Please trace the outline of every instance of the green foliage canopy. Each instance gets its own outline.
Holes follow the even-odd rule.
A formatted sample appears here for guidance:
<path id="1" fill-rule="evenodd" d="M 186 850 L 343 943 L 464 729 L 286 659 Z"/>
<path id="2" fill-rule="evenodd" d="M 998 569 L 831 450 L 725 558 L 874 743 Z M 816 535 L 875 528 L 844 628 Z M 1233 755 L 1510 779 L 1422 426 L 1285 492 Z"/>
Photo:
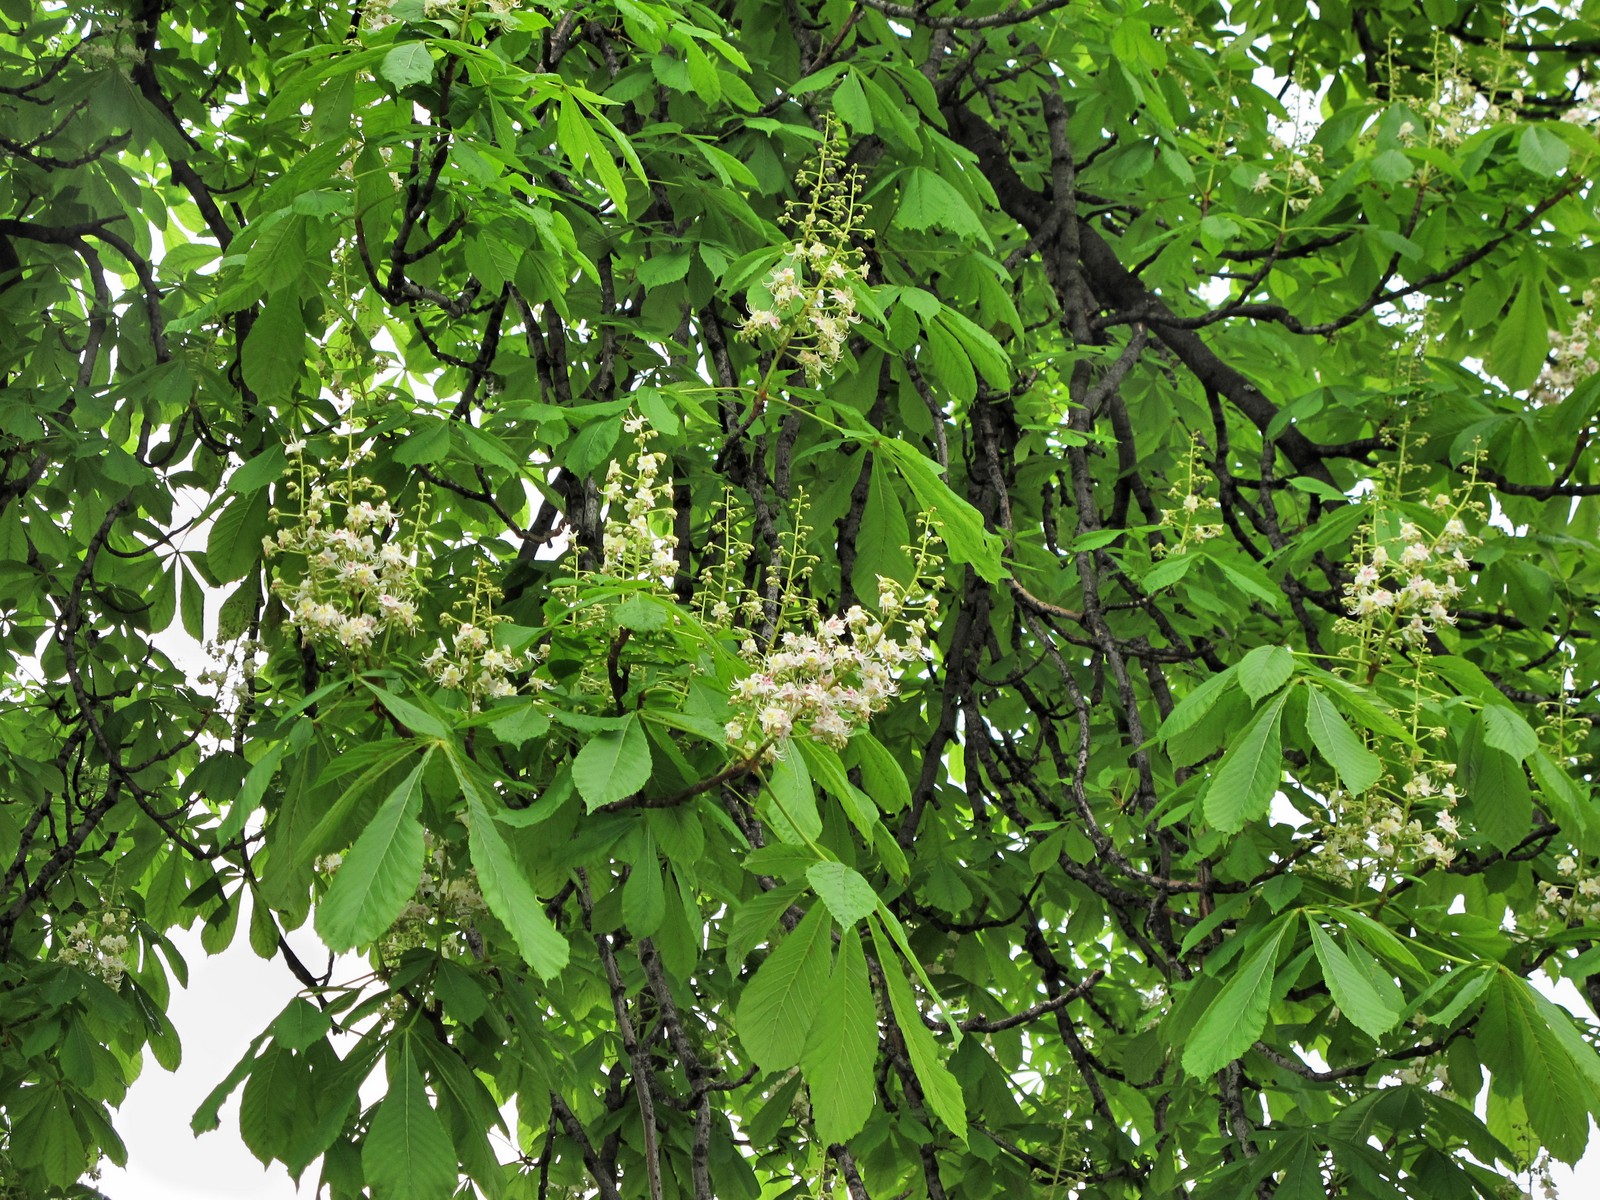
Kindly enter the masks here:
<path id="1" fill-rule="evenodd" d="M 245 1143 L 336 1198 L 693 1197 L 1491 1197 L 1544 1153 L 1575 1162 L 1600 1104 L 1596 1033 L 1529 981 L 1542 970 L 1600 1003 L 1600 817 L 1592 791 L 1600 518 L 1594 337 L 1595 14 L 1485 2 L 971 3 L 403 0 L 359 6 L 142 0 L 130 7 L 0 4 L 0 1184 L 26 1195 L 74 1195 L 99 1159 L 124 1160 L 113 1114 L 146 1055 L 170 1069 L 181 1051 L 165 1005 L 188 971 L 169 934 L 282 959 L 302 988 L 194 1118 L 204 1132 L 236 1089 Z M 371 967 L 318 974 L 283 937 L 306 924 Z"/>

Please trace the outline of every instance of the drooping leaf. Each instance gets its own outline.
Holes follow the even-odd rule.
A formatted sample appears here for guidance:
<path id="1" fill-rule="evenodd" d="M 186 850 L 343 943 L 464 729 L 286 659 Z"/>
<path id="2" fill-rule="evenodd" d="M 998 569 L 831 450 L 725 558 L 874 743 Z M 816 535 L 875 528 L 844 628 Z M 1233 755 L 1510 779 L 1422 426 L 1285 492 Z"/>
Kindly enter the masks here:
<path id="1" fill-rule="evenodd" d="M 1403 1004 L 1395 1003 L 1398 992 L 1385 993 L 1375 986 L 1369 974 L 1358 968 L 1351 956 L 1370 957 L 1357 946 L 1351 945 L 1349 955 L 1330 938 L 1314 920 L 1309 925 L 1313 947 L 1329 989 L 1344 1016 L 1372 1038 L 1377 1039 L 1394 1027 L 1403 1012 Z"/>
<path id="2" fill-rule="evenodd" d="M 1383 767 L 1381 760 L 1361 742 L 1322 690 L 1314 685 L 1306 689 L 1307 706 L 1306 732 L 1318 752 L 1336 771 L 1344 787 L 1353 793 L 1365 792 L 1381 778 Z"/>
<path id="3" fill-rule="evenodd" d="M 811 1093 L 812 1111 L 820 1139 L 827 1145 L 846 1142 L 863 1128 L 874 1107 L 876 1093 L 874 1071 L 878 1047 L 877 1009 L 872 995 L 860 934 L 855 928 L 846 928 L 841 936 L 838 955 L 827 984 L 828 1018 L 814 1021 L 799 1063 Z"/>
<path id="4" fill-rule="evenodd" d="M 1238 966 L 1196 1022 L 1184 1041 L 1183 1069 L 1191 1076 L 1206 1077 L 1245 1053 L 1261 1037 L 1266 1024 L 1279 950 L 1299 917 L 1293 914 L 1279 918 L 1256 935 L 1257 946 Z"/>
<path id="5" fill-rule="evenodd" d="M 792 845 L 807 845 L 822 834 L 822 821 L 816 799 L 815 790 L 803 757 L 791 749 L 768 768 L 760 809 L 773 832 L 780 840 Z"/>
<path id="6" fill-rule="evenodd" d="M 1265 815 L 1282 779 L 1283 766 L 1280 723 L 1287 696 L 1284 692 L 1264 707 L 1218 765 L 1205 796 L 1204 808 L 1207 821 L 1223 832 L 1237 832 L 1248 823 Z"/>
<path id="7" fill-rule="evenodd" d="M 934 1035 L 924 1022 L 914 994 L 899 967 L 886 939 L 880 934 L 878 924 L 875 920 L 869 925 L 880 962 L 894 1020 L 905 1043 L 908 1056 L 928 1107 L 962 1143 L 966 1142 L 968 1122 L 965 1098 L 960 1085 L 941 1056 Z"/>
<path id="8" fill-rule="evenodd" d="M 392 1044 L 388 1057 L 389 1091 L 375 1112 L 362 1149 L 362 1164 L 372 1185 L 375 1200 L 443 1200 L 454 1192 L 458 1176 L 456 1152 L 444 1127 L 429 1100 L 410 1037 L 401 1036 Z"/>
<path id="9" fill-rule="evenodd" d="M 511 933 L 524 960 L 544 980 L 554 979 L 566 966 L 571 952 L 565 937 L 555 928 L 530 882 L 495 824 L 492 801 L 469 767 L 453 757 L 452 764 L 468 801 L 469 829 L 469 851 L 486 905 Z"/>
<path id="10" fill-rule="evenodd" d="M 335 872 L 326 895 L 317 906 L 316 927 L 319 934 L 334 950 L 344 950 L 372 941 L 391 926 L 407 902 L 416 893 L 424 862 L 424 836 L 418 817 L 422 801 L 422 785 L 430 751 L 384 801 Z"/>
<path id="11" fill-rule="evenodd" d="M 822 904 L 816 904 L 762 964 L 744 990 L 735 1012 L 735 1027 L 746 1050 L 765 1071 L 783 1070 L 798 1065 L 812 1024 L 823 1003 L 829 976 L 831 923 Z"/>

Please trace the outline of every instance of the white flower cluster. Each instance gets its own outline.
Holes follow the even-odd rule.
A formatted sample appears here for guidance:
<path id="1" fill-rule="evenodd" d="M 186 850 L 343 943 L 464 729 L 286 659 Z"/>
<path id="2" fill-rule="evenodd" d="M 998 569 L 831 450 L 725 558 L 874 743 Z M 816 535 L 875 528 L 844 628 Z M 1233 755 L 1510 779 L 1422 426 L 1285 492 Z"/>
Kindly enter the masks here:
<path id="1" fill-rule="evenodd" d="M 80 60 L 89 69 L 102 69 L 115 65 L 136 66 L 142 64 L 146 57 L 145 51 L 131 42 L 124 42 L 120 38 L 116 41 L 97 40 L 86 42 L 76 51 Z"/>
<path id="2" fill-rule="evenodd" d="M 1505 91 L 1510 107 L 1503 107 L 1481 91 L 1477 83 L 1459 70 L 1450 69 L 1439 75 L 1434 86 L 1434 96 L 1423 107 L 1431 143 L 1446 148 L 1455 148 L 1475 133 L 1501 123 L 1515 121 L 1525 97 L 1520 87 Z M 1407 129 L 1408 122 L 1400 128 L 1401 141 L 1415 135 L 1415 128 Z"/>
<path id="3" fill-rule="evenodd" d="M 1440 626 L 1456 623 L 1449 605 L 1463 593 L 1457 577 L 1471 573 L 1466 553 L 1481 542 L 1469 533 L 1460 513 L 1470 505 L 1457 505 L 1448 494 L 1440 494 L 1431 505 L 1436 513 L 1450 512 L 1438 534 L 1432 534 L 1410 520 L 1400 521 L 1398 551 L 1380 543 L 1373 545 L 1344 588 L 1346 612 L 1365 631 L 1395 632 L 1411 648 L 1425 644 L 1426 635 Z"/>
<path id="4" fill-rule="evenodd" d="M 1444 1092 L 1449 1092 L 1449 1080 L 1447 1068 L 1443 1063 L 1431 1063 L 1425 1058 L 1418 1058 L 1410 1061 L 1396 1071 L 1396 1078 L 1402 1083 Z"/>
<path id="5" fill-rule="evenodd" d="M 1576 385 L 1600 370 L 1600 330 L 1596 328 L 1595 305 L 1600 302 L 1600 292 L 1593 288 L 1584 290 L 1571 330 L 1567 333 L 1553 328 L 1550 333 L 1550 357 L 1531 390 L 1533 400 L 1540 404 L 1556 404 L 1566 399 Z"/>
<path id="6" fill-rule="evenodd" d="M 1280 189 L 1273 171 L 1279 172 L 1282 178 L 1281 188 L 1289 208 L 1298 212 L 1308 208 L 1314 197 L 1323 193 L 1325 187 L 1312 165 L 1320 165 L 1323 158 L 1322 146 L 1313 142 L 1300 146 L 1292 146 L 1281 137 L 1274 135 L 1269 138 L 1269 146 L 1274 155 L 1273 170 L 1262 170 L 1256 176 L 1250 188 L 1254 193 L 1261 194 Z"/>
<path id="7" fill-rule="evenodd" d="M 1559 1190 L 1554 1178 L 1551 1155 L 1548 1150 L 1542 1150 L 1529 1169 L 1530 1185 L 1537 1183 L 1542 1200 L 1559 1200 Z M 1525 1193 L 1530 1199 L 1532 1194 Z"/>
<path id="8" fill-rule="evenodd" d="M 752 308 L 740 331 L 740 336 L 751 341 L 765 334 L 776 335 L 784 348 L 793 350 L 810 383 L 816 384 L 834 368 L 841 357 L 850 326 L 860 321 L 852 284 L 865 278 L 865 266 L 848 246 L 814 240 L 794 245 L 763 283 L 767 303 L 756 307 L 757 294 L 752 295 Z"/>
<path id="9" fill-rule="evenodd" d="M 777 370 L 787 351 L 792 353 L 813 386 L 829 373 L 841 358 L 850 326 L 860 321 L 854 288 L 866 278 L 865 256 L 852 242 L 862 227 L 865 210 L 859 200 L 861 180 L 857 171 L 846 163 L 846 150 L 836 126 L 830 120 L 817 160 L 801 170 L 795 185 L 804 199 L 788 203 L 786 214 L 797 233 L 777 266 L 749 296 L 750 311 L 739 336 L 750 341 L 766 336 L 777 344 L 772 369 Z"/>
<path id="10" fill-rule="evenodd" d="M 784 632 L 774 649 L 761 656 L 753 639 L 743 643 L 742 654 L 757 667 L 753 674 L 735 683 L 730 694 L 736 717 L 724 729 L 731 744 L 748 755 L 771 750 L 794 733 L 803 733 L 827 745 L 840 747 L 897 693 L 896 675 L 904 664 L 925 655 L 925 624 L 921 618 L 911 620 L 903 643 L 890 637 L 881 622 L 856 604 L 843 617 L 833 616 L 819 623 L 814 634 Z"/>
<path id="11" fill-rule="evenodd" d="M 672 480 L 660 478 L 668 456 L 648 448 L 654 433 L 642 416 L 632 415 L 624 420 L 624 429 L 635 436 L 635 448 L 626 464 L 614 460 L 610 465 L 601 495 L 608 507 L 603 532 L 603 572 L 619 578 L 667 581 L 678 572 L 677 539 L 673 531 L 677 511 L 672 504 Z"/>
<path id="12" fill-rule="evenodd" d="M 215 689 L 218 710 L 229 715 L 236 713 L 253 698 L 257 668 L 263 657 L 261 644 L 245 636 L 230 642 L 216 641 L 204 643 L 203 649 L 214 664 L 195 675 L 196 684 Z"/>
<path id="13" fill-rule="evenodd" d="M 288 621 L 308 643 L 360 652 L 370 651 L 380 635 L 395 629 L 412 634 L 420 627 L 417 599 L 423 589 L 418 578 L 414 527 L 412 541 L 401 541 L 399 514 L 373 480 L 356 473 L 359 461 L 372 452 L 359 451 L 330 472 L 326 482 L 312 480 L 303 441 L 288 442 L 290 479 L 286 485 L 288 495 L 300 501 L 300 510 L 271 537 L 263 538 L 263 552 L 270 557 L 294 556 L 302 560 L 303 575 L 293 584 L 279 570 L 271 588 L 288 609 Z M 284 515 L 273 508 L 272 520 L 282 522 Z"/>
<path id="14" fill-rule="evenodd" d="M 1220 524 L 1206 521 L 1203 516 L 1220 510 L 1219 500 L 1208 493 L 1207 488 L 1213 478 L 1203 465 L 1203 444 L 1197 435 L 1191 437 L 1183 469 L 1184 477 L 1169 490 L 1168 497 L 1176 502 L 1176 507 L 1161 510 L 1161 523 L 1176 533 L 1177 539 L 1172 545 L 1158 544 L 1157 553 L 1163 555 L 1181 554 L 1194 545 L 1219 536 L 1225 528 Z"/>
<path id="15" fill-rule="evenodd" d="M 90 932 L 88 921 L 79 921 L 68 930 L 58 947 L 57 961 L 78 966 L 100 979 L 114 990 L 118 989 L 127 970 L 126 958 L 130 943 L 126 933 L 129 924 L 127 914 L 117 911 L 107 911 L 97 922 L 99 933 Z"/>
<path id="16" fill-rule="evenodd" d="M 1357 866 L 1367 865 L 1380 870 L 1403 865 L 1448 867 L 1457 855 L 1462 831 L 1453 810 L 1462 795 L 1450 778 L 1456 772 L 1454 763 L 1438 762 L 1416 769 L 1401 790 L 1403 800 L 1398 804 L 1379 795 L 1358 799 L 1339 789 L 1329 794 L 1329 804 L 1336 817 L 1323 828 L 1324 840 L 1317 864 L 1323 874 L 1349 883 Z M 1426 825 L 1424 806 L 1439 806 Z"/>
<path id="17" fill-rule="evenodd" d="M 1586 873 L 1576 858 L 1566 854 L 1555 863 L 1560 879 L 1541 883 L 1539 889 L 1541 899 L 1536 911 L 1539 921 L 1547 922 L 1558 917 L 1567 923 L 1600 924 L 1600 876 Z"/>
<path id="18" fill-rule="evenodd" d="M 456 30 L 469 18 L 474 17 L 504 29 L 514 28 L 517 23 L 518 3 L 514 0 L 470 0 L 464 3 L 457 0 L 424 0 L 423 13 L 426 18 L 446 23 Z M 366 27 L 371 30 L 381 29 L 393 23 L 393 0 L 368 0 L 363 9 Z"/>
<path id="19" fill-rule="evenodd" d="M 500 595 L 481 568 L 472 581 L 470 595 L 456 606 L 465 610 L 466 617 L 450 615 L 442 618 L 457 625 L 448 642 L 442 639 L 420 664 L 441 687 L 466 693 L 474 712 L 482 700 L 507 697 L 517 694 L 518 688 L 510 675 L 529 668 L 538 661 L 537 650 L 518 655 L 495 644 L 494 627 L 508 618 L 494 614 L 493 605 Z"/>

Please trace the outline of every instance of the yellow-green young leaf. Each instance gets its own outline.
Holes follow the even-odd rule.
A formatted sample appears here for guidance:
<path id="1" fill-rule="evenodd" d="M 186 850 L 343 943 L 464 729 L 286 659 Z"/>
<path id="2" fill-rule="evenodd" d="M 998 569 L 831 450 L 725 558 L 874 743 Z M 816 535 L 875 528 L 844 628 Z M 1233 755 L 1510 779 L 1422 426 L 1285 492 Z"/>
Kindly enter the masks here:
<path id="1" fill-rule="evenodd" d="M 811 1027 L 825 995 L 829 972 L 831 923 L 822 904 L 816 904 L 761 965 L 739 999 L 734 1025 L 747 1051 L 765 1071 L 787 1070 L 799 1063 Z"/>
<path id="2" fill-rule="evenodd" d="M 409 1036 L 400 1036 L 391 1047 L 388 1058 L 389 1092 L 378 1107 L 362 1147 L 362 1165 L 375 1200 L 445 1200 L 453 1194 L 458 1180 L 456 1151 L 441 1120 L 430 1104 Z"/>
<path id="3" fill-rule="evenodd" d="M 1261 944 L 1238 967 L 1195 1024 L 1187 1040 L 1183 1055 L 1183 1068 L 1190 1076 L 1207 1077 L 1242 1055 L 1260 1038 L 1266 1022 L 1279 949 L 1298 918 L 1297 911 L 1276 920 L 1263 931 Z"/>
<path id="4" fill-rule="evenodd" d="M 1288 693 L 1281 693 L 1264 708 L 1220 762 L 1205 796 L 1204 813 L 1207 821 L 1220 831 L 1237 832 L 1249 822 L 1265 815 L 1281 781 L 1283 767 L 1280 722 Z"/>
<path id="5" fill-rule="evenodd" d="M 1393 1003 L 1395 993 L 1381 993 L 1370 977 L 1313 921 L 1309 926 L 1314 950 L 1333 999 L 1345 1017 L 1374 1040 L 1393 1028 L 1403 1011 L 1403 1004 Z M 1351 945 L 1351 954 L 1371 958 L 1357 946 Z"/>
<path id="6" fill-rule="evenodd" d="M 811 1096 L 811 1108 L 818 1135 L 824 1145 L 842 1144 L 862 1129 L 875 1103 L 874 1067 L 878 1048 L 877 1009 L 871 992 L 861 938 L 856 928 L 845 929 L 827 989 L 829 1005 L 826 1019 L 814 1021 L 800 1062 Z"/>
<path id="7" fill-rule="evenodd" d="M 844 926 L 852 926 L 877 908 L 879 898 L 869 882 L 855 870 L 842 863 L 826 861 L 813 864 L 806 872 L 807 879 L 837 921 Z"/>
<path id="8" fill-rule="evenodd" d="M 965 1144 L 967 1137 L 967 1118 L 965 1100 L 960 1085 L 940 1055 L 937 1040 L 924 1022 L 911 987 L 895 961 L 896 957 L 888 940 L 879 930 L 877 921 L 870 925 L 894 1019 L 905 1043 L 909 1059 L 928 1108 Z"/>
<path id="9" fill-rule="evenodd" d="M 423 775 L 430 751 L 383 802 L 333 876 L 327 894 L 317 906 L 315 928 L 331 949 L 342 951 L 373 940 L 390 927 L 416 891 L 422 871 L 424 855 L 423 829 L 417 819 L 421 804 Z"/>
<path id="10" fill-rule="evenodd" d="M 590 810 L 624 799 L 639 791 L 650 778 L 652 761 L 648 738 L 635 716 L 630 714 L 621 727 L 596 734 L 584 746 L 573 761 L 572 772 L 573 781 Z"/>
<path id="11" fill-rule="evenodd" d="M 571 950 L 564 936 L 555 928 L 533 888 L 498 829 L 488 795 L 465 763 L 452 757 L 452 764 L 468 801 L 469 831 L 469 851 L 486 905 L 512 935 L 525 962 L 544 980 L 554 979 L 566 966 Z"/>
<path id="12" fill-rule="evenodd" d="M 1337 773 L 1344 787 L 1354 793 L 1364 792 L 1382 776 L 1382 762 L 1375 754 L 1364 746 L 1320 688 L 1311 686 L 1306 689 L 1307 699 L 1306 732 L 1319 754 Z"/>

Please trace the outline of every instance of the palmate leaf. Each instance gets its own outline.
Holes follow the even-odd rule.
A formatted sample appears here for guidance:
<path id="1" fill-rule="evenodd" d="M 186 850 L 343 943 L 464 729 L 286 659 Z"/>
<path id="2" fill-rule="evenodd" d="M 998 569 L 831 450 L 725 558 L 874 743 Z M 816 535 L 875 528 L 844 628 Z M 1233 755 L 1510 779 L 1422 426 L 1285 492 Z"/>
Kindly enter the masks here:
<path id="1" fill-rule="evenodd" d="M 998 583 L 1006 577 L 1007 571 L 1001 560 L 1002 541 L 998 535 L 986 529 L 981 515 L 969 501 L 957 495 L 939 474 L 935 465 L 909 444 L 898 440 L 875 440 L 873 447 L 876 453 L 886 454 L 892 459 L 925 512 L 933 514 L 934 528 L 944 542 L 952 561 L 969 565 L 981 578 Z"/>
<path id="2" fill-rule="evenodd" d="M 1358 946 L 1352 945 L 1348 955 L 1314 922 L 1309 924 L 1313 948 L 1330 991 L 1342 1014 L 1374 1040 L 1393 1028 L 1404 1011 L 1403 1001 L 1395 987 L 1383 991 L 1373 980 L 1373 972 L 1361 969 L 1351 957 L 1363 958 L 1376 970 L 1376 963 Z"/>
<path id="3" fill-rule="evenodd" d="M 422 799 L 422 781 L 431 750 L 387 797 L 335 873 L 327 893 L 317 907 L 315 927 L 330 948 L 343 951 L 375 939 L 393 924 L 407 901 L 415 894 L 422 871 L 424 855 L 423 829 L 417 819 Z"/>
<path id="4" fill-rule="evenodd" d="M 1237 666 L 1214 675 L 1208 676 L 1193 688 L 1171 710 L 1161 725 L 1158 736 L 1164 742 L 1185 732 L 1199 724 L 1220 699 L 1222 693 L 1238 680 Z"/>
<path id="5" fill-rule="evenodd" d="M 746 1049 L 765 1071 L 783 1070 L 798 1065 L 811 1027 L 826 993 L 829 972 L 831 923 L 822 904 L 815 904 L 793 931 L 770 954 L 745 989 L 736 1009 L 735 1027 Z"/>
<path id="6" fill-rule="evenodd" d="M 807 869 L 806 877 L 834 917 L 842 926 L 851 926 L 878 908 L 879 898 L 869 882 L 858 872 L 844 864 L 830 861 L 817 863 Z"/>
<path id="7" fill-rule="evenodd" d="M 1311 686 L 1306 689 L 1307 703 L 1306 732 L 1318 752 L 1336 771 L 1344 788 L 1358 794 L 1368 789 L 1382 777 L 1382 761 L 1363 744 L 1320 688 Z"/>
<path id="8" fill-rule="evenodd" d="M 393 1043 L 388 1056 L 389 1091 L 374 1115 L 362 1149 L 362 1163 L 376 1200 L 445 1200 L 454 1193 L 458 1177 L 456 1152 L 444 1125 L 430 1103 L 410 1037 L 402 1036 Z"/>
<path id="9" fill-rule="evenodd" d="M 1523 765 L 1516 758 L 1488 744 L 1484 719 L 1481 713 L 1471 724 L 1460 748 L 1462 773 L 1477 828 L 1495 848 L 1505 852 L 1516 846 L 1529 831 L 1532 818 L 1532 796 Z"/>
<path id="10" fill-rule="evenodd" d="M 271 295 L 251 329 L 243 347 L 242 368 L 245 382 L 266 400 L 275 403 L 287 401 L 298 379 L 305 356 L 305 325 L 297 288 Z M 259 554 L 259 536 L 251 551 Z"/>
<path id="11" fill-rule="evenodd" d="M 878 922 L 874 921 L 870 925 L 894 1019 L 905 1043 L 908 1056 L 928 1107 L 962 1143 L 967 1140 L 967 1121 L 966 1102 L 960 1085 L 940 1056 L 937 1040 L 924 1022 L 913 992 L 904 975 L 895 963 L 895 955 L 888 938 L 880 933 Z"/>
<path id="12" fill-rule="evenodd" d="M 1205 796 L 1204 813 L 1208 822 L 1223 832 L 1237 832 L 1248 823 L 1265 815 L 1281 781 L 1283 768 L 1280 723 L 1288 693 L 1282 693 L 1266 705 L 1217 767 Z"/>
<path id="13" fill-rule="evenodd" d="M 1184 1070 L 1192 1076 L 1208 1076 L 1242 1055 L 1260 1038 L 1266 1023 L 1276 965 L 1281 945 L 1293 928 L 1300 915 L 1296 912 L 1277 919 L 1260 934 L 1260 944 L 1240 965 L 1201 1015 L 1186 1041 L 1182 1061 Z"/>
<path id="14" fill-rule="evenodd" d="M 452 753 L 451 762 L 468 803 L 469 851 L 485 903 L 512 935 L 525 962 L 544 980 L 554 979 L 566 967 L 571 950 L 565 937 L 555 928 L 528 879 L 495 823 L 491 795 L 477 778 L 471 766 Z"/>
<path id="15" fill-rule="evenodd" d="M 855 928 L 847 928 L 841 937 L 839 952 L 827 985 L 828 1018 L 814 1021 L 799 1063 L 810 1091 L 813 1117 L 821 1141 L 827 1145 L 844 1142 L 861 1130 L 875 1105 L 874 1066 L 878 1048 L 877 1010 L 870 987 L 860 935 Z"/>
<path id="16" fill-rule="evenodd" d="M 600 732 L 589 739 L 573 761 L 572 780 L 591 811 L 626 798 L 640 790 L 651 777 L 652 759 L 648 738 L 635 715 L 630 714 L 620 728 Z"/>
<path id="17" fill-rule="evenodd" d="M 1238 675 L 1240 686 L 1254 705 L 1259 703 L 1262 698 L 1281 687 L 1292 675 L 1294 668 L 1294 655 L 1286 646 L 1261 646 L 1249 652 L 1238 664 Z"/>
<path id="18" fill-rule="evenodd" d="M 798 846 L 807 845 L 821 835 L 823 827 L 814 787 L 803 756 L 792 749 L 769 766 L 758 810 L 779 841 Z"/>
<path id="19" fill-rule="evenodd" d="M 1479 718 L 1483 740 L 1485 744 L 1521 762 L 1540 749 L 1537 735 L 1525 719 L 1513 709 L 1503 704 L 1490 704 L 1481 710 Z"/>
<path id="20" fill-rule="evenodd" d="M 1493 1091 L 1512 1097 L 1520 1096 L 1527 1120 L 1543 1146 L 1563 1162 L 1576 1162 L 1586 1147 L 1590 1113 L 1600 1109 L 1600 1058 L 1574 1027 L 1571 1017 L 1521 978 L 1502 968 L 1494 970 L 1474 1041 L 1494 1075 Z"/>
<path id="21" fill-rule="evenodd" d="M 1536 280 L 1530 278 L 1524 280 L 1505 318 L 1499 325 L 1490 347 L 1488 361 L 1490 367 L 1514 392 L 1525 388 L 1534 382 L 1543 366 L 1548 348 L 1548 327 Z"/>

